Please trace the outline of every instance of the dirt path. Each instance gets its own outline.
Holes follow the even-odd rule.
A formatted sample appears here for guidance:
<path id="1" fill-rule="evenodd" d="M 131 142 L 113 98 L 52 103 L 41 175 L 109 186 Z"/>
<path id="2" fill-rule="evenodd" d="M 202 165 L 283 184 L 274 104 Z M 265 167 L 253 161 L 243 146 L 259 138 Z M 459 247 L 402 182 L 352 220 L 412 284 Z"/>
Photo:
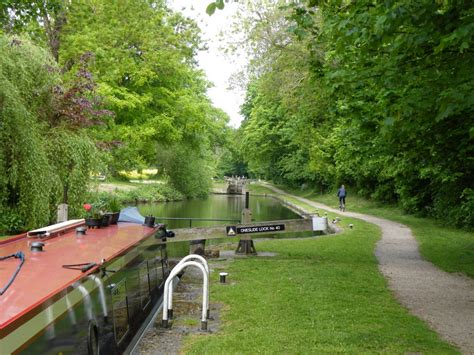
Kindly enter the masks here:
<path id="1" fill-rule="evenodd" d="M 379 262 L 379 267 L 399 301 L 413 314 L 427 322 L 442 338 L 456 346 L 465 354 L 474 354 L 474 280 L 462 275 L 451 274 L 440 270 L 430 263 L 421 258 L 418 248 L 418 244 L 407 226 L 384 219 L 362 214 L 344 211 L 343 215 L 363 220 L 381 227 L 382 237 L 378 243 L 375 252 Z M 339 211 L 322 204 L 314 202 L 304 198 L 292 195 L 270 185 L 264 185 L 280 194 L 290 196 L 316 208 L 324 209 L 332 212 L 339 213 Z"/>

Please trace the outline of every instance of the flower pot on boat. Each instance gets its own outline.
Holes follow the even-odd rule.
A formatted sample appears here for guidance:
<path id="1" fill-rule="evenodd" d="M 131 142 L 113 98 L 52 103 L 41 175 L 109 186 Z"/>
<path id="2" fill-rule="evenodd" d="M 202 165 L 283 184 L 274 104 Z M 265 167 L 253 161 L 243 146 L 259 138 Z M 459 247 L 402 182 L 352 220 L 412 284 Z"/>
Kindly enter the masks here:
<path id="1" fill-rule="evenodd" d="M 102 219 L 101 217 L 102 222 L 101 226 L 104 227 L 105 227 L 109 226 L 110 222 L 110 215 L 106 214 L 102 215 Z"/>
<path id="2" fill-rule="evenodd" d="M 85 218 L 85 225 L 89 228 L 100 228 L 102 225 L 102 217 L 100 218 Z"/>
<path id="3" fill-rule="evenodd" d="M 109 224 L 113 225 L 117 224 L 119 218 L 120 212 L 108 212 L 105 214 L 109 216 Z"/>

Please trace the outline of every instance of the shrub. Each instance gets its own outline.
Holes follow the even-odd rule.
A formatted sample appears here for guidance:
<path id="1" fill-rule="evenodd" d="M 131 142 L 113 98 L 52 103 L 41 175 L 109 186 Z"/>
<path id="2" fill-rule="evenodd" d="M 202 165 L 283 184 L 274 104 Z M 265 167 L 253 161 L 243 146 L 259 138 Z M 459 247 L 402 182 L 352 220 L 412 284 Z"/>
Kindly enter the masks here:
<path id="1" fill-rule="evenodd" d="M 24 223 L 22 219 L 19 214 L 15 211 L 11 209 L 6 209 L 1 212 L 0 217 L 0 234 L 6 233 L 11 234 L 15 234 L 20 232 L 24 230 Z"/>
<path id="2" fill-rule="evenodd" d="M 105 212 L 106 210 L 112 212 L 119 212 L 124 205 L 142 202 L 163 202 L 183 200 L 185 196 L 172 187 L 166 184 L 151 184 L 149 185 L 144 185 L 129 191 L 118 191 L 110 193 L 106 192 L 94 193 L 90 193 L 85 202 L 94 206 L 102 206 L 101 209 Z M 83 211 L 75 212 L 75 214 L 84 217 Z"/>

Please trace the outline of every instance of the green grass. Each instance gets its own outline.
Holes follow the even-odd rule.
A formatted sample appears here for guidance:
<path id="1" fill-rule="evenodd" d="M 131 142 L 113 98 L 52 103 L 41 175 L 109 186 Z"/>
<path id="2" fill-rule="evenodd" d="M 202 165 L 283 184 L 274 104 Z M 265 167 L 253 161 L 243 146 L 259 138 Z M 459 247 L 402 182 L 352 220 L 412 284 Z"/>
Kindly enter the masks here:
<path id="1" fill-rule="evenodd" d="M 443 341 L 421 321 L 411 315 L 394 299 L 378 269 L 374 252 L 375 244 L 381 234 L 376 226 L 358 221 L 356 229 L 348 229 L 340 235 L 316 239 L 267 241 L 258 243 L 257 250 L 279 253 L 277 257 L 236 259 L 224 268 L 229 274 L 227 284 L 223 285 L 218 283 L 218 265 L 212 276 L 211 301 L 225 304 L 220 332 L 207 336 L 191 336 L 186 339 L 184 352 L 202 354 L 251 354 L 258 353 L 271 354 L 360 353 L 381 353 L 400 354 L 420 352 L 425 353 L 456 353 L 455 349 Z M 354 223 L 353 219 L 345 218 L 345 223 Z"/>
<path id="2" fill-rule="evenodd" d="M 449 221 L 438 221 L 431 219 L 418 217 L 405 214 L 401 209 L 394 206 L 385 205 L 375 201 L 370 201 L 357 196 L 353 196 L 349 195 L 346 200 L 346 210 L 368 214 L 377 216 L 402 223 L 408 226 L 412 231 L 420 246 L 420 251 L 423 257 L 442 269 L 448 272 L 457 272 L 462 273 L 474 279 L 474 233 L 469 231 L 454 228 L 449 225 Z M 303 190 L 290 189 L 279 186 L 292 194 L 307 198 L 311 200 L 323 203 L 334 208 L 338 208 L 338 200 L 335 192 L 330 194 L 319 194 L 309 190 Z"/>
<path id="3" fill-rule="evenodd" d="M 111 176 L 109 177 L 107 177 L 105 181 L 92 180 L 98 184 L 104 183 L 107 184 L 111 184 L 123 186 L 128 186 L 134 184 L 127 180 Z"/>
<path id="4" fill-rule="evenodd" d="M 272 190 L 262 185 L 256 184 L 257 183 L 254 183 L 246 185 L 247 190 L 252 194 L 270 194 L 277 195 Z"/>

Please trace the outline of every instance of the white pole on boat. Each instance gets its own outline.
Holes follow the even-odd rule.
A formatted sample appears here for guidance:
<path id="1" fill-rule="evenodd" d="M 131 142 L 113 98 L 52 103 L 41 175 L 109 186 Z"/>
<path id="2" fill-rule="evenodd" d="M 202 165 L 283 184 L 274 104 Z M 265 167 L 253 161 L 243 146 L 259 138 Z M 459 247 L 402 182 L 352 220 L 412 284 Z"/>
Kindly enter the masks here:
<path id="1" fill-rule="evenodd" d="M 163 303 L 163 313 L 162 326 L 166 328 L 168 327 L 168 307 L 169 289 L 173 279 L 175 278 L 180 271 L 189 266 L 194 266 L 200 269 L 202 273 L 203 277 L 203 303 L 201 319 L 201 330 L 207 330 L 207 303 L 208 295 L 209 281 L 208 276 L 206 270 L 202 264 L 194 261 L 189 261 L 176 266 L 175 266 L 168 277 L 165 283 L 163 295 L 164 298 Z"/>
<path id="2" fill-rule="evenodd" d="M 99 296 L 102 308 L 104 319 L 107 320 L 108 314 L 106 300 L 105 291 L 104 286 L 102 281 L 98 276 L 94 275 L 90 275 L 89 277 L 95 282 L 99 289 Z"/>
<path id="3" fill-rule="evenodd" d="M 210 270 L 206 259 L 200 255 L 196 254 L 191 254 L 186 256 L 182 259 L 180 261 L 175 267 L 179 265 L 181 265 L 189 260 L 193 260 L 194 259 L 201 263 L 204 267 L 206 271 L 209 280 L 210 276 Z M 169 287 L 168 304 L 168 317 L 171 319 L 173 316 L 173 296 L 172 298 L 174 286 L 173 285 L 173 281 L 172 281 L 170 289 Z M 207 314 L 207 318 L 209 318 L 209 293 L 208 291 L 207 296 L 206 302 Z"/>

